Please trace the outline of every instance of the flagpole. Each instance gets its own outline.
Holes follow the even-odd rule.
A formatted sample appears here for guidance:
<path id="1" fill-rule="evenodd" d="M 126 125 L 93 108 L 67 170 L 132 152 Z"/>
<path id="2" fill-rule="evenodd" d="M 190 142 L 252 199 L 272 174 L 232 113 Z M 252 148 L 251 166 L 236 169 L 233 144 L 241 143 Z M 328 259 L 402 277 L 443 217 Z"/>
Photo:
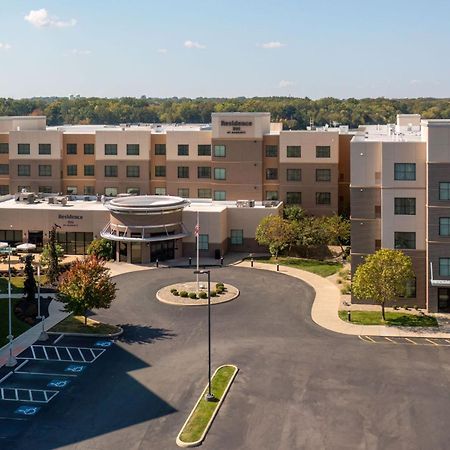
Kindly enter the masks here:
<path id="1" fill-rule="evenodd" d="M 197 287 L 197 294 L 199 291 L 199 234 L 200 230 L 199 223 L 199 211 L 197 211 L 197 221 L 196 230 L 197 228 L 196 237 L 196 257 L 197 261 L 196 265 L 197 271 L 196 279 Z"/>

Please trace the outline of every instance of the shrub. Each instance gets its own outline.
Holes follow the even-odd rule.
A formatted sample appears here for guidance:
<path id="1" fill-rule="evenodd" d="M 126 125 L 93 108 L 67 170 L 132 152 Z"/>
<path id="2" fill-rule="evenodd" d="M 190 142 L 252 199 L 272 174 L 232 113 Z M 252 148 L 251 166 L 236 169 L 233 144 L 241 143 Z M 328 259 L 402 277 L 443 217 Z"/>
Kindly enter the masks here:
<path id="1" fill-rule="evenodd" d="M 418 305 L 414 305 L 413 308 L 418 311 L 420 309 Z"/>
<path id="2" fill-rule="evenodd" d="M 409 310 L 409 309 L 408 305 L 404 304 L 406 305 L 403 305 L 403 309 L 408 310 Z"/>
<path id="3" fill-rule="evenodd" d="M 175 296 L 179 296 L 180 295 L 178 291 L 174 291 L 176 292 L 173 292 L 174 297 Z"/>
<path id="4" fill-rule="evenodd" d="M 343 280 L 339 278 L 336 280 L 337 284 L 342 284 Z"/>
<path id="5" fill-rule="evenodd" d="M 185 298 L 188 297 L 188 292 L 184 291 L 180 291 L 179 294 L 180 296 Z"/>
<path id="6" fill-rule="evenodd" d="M 190 294 L 189 292 L 189 298 L 193 299 L 197 299 L 197 294 L 195 292 L 191 292 Z"/>
<path id="7" fill-rule="evenodd" d="M 341 294 L 346 295 L 350 294 L 351 292 L 351 285 L 348 283 L 346 283 L 342 286 L 341 290 Z"/>
<path id="8" fill-rule="evenodd" d="M 216 284 L 216 289 L 222 287 L 220 288 L 224 288 L 224 284 L 221 282 L 217 283 Z"/>
<path id="9" fill-rule="evenodd" d="M 394 310 L 398 310 L 400 308 L 396 305 L 394 305 L 393 308 Z"/>
<path id="10" fill-rule="evenodd" d="M 216 297 L 217 296 L 217 292 L 215 290 L 211 290 L 210 294 L 212 298 L 213 297 Z"/>
<path id="11" fill-rule="evenodd" d="M 200 299 L 206 299 L 208 297 L 206 292 L 203 292 L 203 291 L 198 294 L 200 295 L 198 295 Z"/>
<path id="12" fill-rule="evenodd" d="M 224 288 L 223 288 L 219 286 L 219 287 L 216 288 L 216 293 L 219 294 L 223 293 L 224 292 Z"/>
<path id="13" fill-rule="evenodd" d="M 173 294 L 173 293 L 178 291 L 177 290 L 176 288 L 172 288 L 171 290 L 170 288 L 170 292 Z"/>

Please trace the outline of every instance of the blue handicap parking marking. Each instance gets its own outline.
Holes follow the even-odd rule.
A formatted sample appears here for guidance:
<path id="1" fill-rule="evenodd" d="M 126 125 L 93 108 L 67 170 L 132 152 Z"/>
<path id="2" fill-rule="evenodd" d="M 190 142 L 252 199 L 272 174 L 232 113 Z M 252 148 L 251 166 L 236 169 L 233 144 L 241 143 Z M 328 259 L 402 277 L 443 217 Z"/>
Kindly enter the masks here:
<path id="1" fill-rule="evenodd" d="M 24 406 L 21 406 L 15 410 L 15 414 L 18 414 L 28 416 L 35 415 L 40 409 L 40 407 L 36 406 L 22 405 Z"/>
<path id="2" fill-rule="evenodd" d="M 66 387 L 69 384 L 70 380 L 65 380 L 53 379 L 55 380 L 51 380 L 47 385 L 47 387 L 60 388 Z"/>
<path id="3" fill-rule="evenodd" d="M 72 364 L 65 368 L 64 371 L 68 372 L 77 373 L 81 373 L 86 367 L 87 366 L 79 365 Z"/>
<path id="4" fill-rule="evenodd" d="M 110 341 L 97 341 L 95 344 L 95 346 L 100 347 L 106 348 L 111 346 L 112 344 L 112 342 Z"/>

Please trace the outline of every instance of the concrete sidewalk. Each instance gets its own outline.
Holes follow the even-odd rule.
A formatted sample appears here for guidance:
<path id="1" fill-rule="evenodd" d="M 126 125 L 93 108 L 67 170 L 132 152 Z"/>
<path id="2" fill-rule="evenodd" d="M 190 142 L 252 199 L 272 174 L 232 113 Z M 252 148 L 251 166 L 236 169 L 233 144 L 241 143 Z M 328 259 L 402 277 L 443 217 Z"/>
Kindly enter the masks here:
<path id="1" fill-rule="evenodd" d="M 340 292 L 337 286 L 327 279 L 312 273 L 298 269 L 280 265 L 280 273 L 288 275 L 300 279 L 309 285 L 315 290 L 316 294 L 311 313 L 312 318 L 315 323 L 324 328 L 338 333 L 350 335 L 380 336 L 395 337 L 450 338 L 450 324 L 442 326 L 436 329 L 431 329 L 427 327 L 400 327 L 380 325 L 358 325 L 349 323 L 341 320 L 338 315 L 338 311 L 340 300 Z M 276 271 L 276 264 L 271 264 L 259 263 L 255 261 L 252 269 Z M 235 266 L 250 268 L 250 261 L 242 261 Z"/>

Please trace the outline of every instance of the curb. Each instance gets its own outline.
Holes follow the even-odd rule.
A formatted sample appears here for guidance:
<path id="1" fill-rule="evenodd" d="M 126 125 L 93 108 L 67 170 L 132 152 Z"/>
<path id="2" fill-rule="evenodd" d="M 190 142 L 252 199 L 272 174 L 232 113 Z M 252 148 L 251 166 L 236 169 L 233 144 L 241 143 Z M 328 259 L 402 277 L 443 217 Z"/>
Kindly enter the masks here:
<path id="1" fill-rule="evenodd" d="M 223 402 L 239 370 L 237 366 L 233 364 L 225 364 L 218 367 L 214 373 L 213 378 L 219 370 L 224 367 L 234 367 L 234 372 L 228 383 L 220 400 L 215 410 L 205 428 L 199 440 L 191 442 L 185 442 L 180 439 L 181 435 L 185 427 L 186 426 L 201 400 L 203 399 L 206 392 L 208 388 L 208 384 L 202 392 L 200 396 L 183 425 L 180 431 L 177 436 L 176 440 L 176 444 L 180 447 L 185 448 L 189 448 L 199 446 L 204 440 L 215 418 L 218 413 Z"/>
<path id="2" fill-rule="evenodd" d="M 47 334 L 52 335 L 76 336 L 79 337 L 89 337 L 108 338 L 112 338 L 120 336 L 124 331 L 121 327 L 117 327 L 120 329 L 118 332 L 109 334 L 105 334 L 85 333 L 63 332 L 47 331 Z"/>

